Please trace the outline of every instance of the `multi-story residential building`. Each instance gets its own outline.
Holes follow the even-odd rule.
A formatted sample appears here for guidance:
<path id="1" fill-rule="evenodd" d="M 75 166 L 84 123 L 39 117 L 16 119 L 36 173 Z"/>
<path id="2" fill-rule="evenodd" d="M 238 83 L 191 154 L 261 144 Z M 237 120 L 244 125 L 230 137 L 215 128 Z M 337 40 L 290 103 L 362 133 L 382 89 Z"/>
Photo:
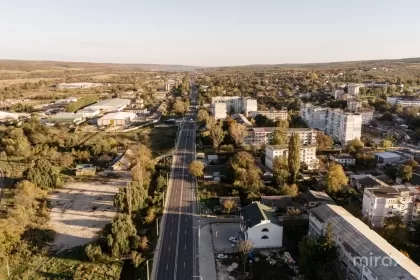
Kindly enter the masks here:
<path id="1" fill-rule="evenodd" d="M 404 185 L 396 185 L 398 186 L 393 186 L 374 188 L 365 188 L 364 193 L 363 200 L 362 213 L 371 223 L 375 227 L 381 227 L 385 224 L 385 219 L 389 217 L 399 216 L 405 224 L 411 223 L 417 219 L 420 213 L 418 202 L 420 199 L 420 188 L 412 187 L 408 187 Z"/>
<path id="2" fill-rule="evenodd" d="M 333 109 L 329 108 L 327 116 L 327 124 L 325 130 L 326 133 L 336 140 L 344 144 L 356 138 L 361 139 L 362 117 L 360 114 L 349 113 L 344 111 L 340 109 Z"/>
<path id="3" fill-rule="evenodd" d="M 360 88 L 364 86 L 365 85 L 359 84 L 348 84 L 347 89 L 347 93 L 353 96 L 357 96 L 359 93 Z"/>
<path id="4" fill-rule="evenodd" d="M 307 125 L 312 128 L 321 130 L 325 130 L 327 118 L 327 108 L 311 105 L 313 104 L 307 103 L 303 103 L 305 104 L 301 104 L 300 115 L 302 119 L 306 121 Z"/>
<path id="5" fill-rule="evenodd" d="M 258 115 L 262 115 L 272 120 L 287 120 L 288 116 L 288 111 L 286 110 L 280 110 L 278 111 L 275 110 L 271 111 L 253 111 L 249 112 L 249 117 L 255 118 Z"/>
<path id="6" fill-rule="evenodd" d="M 420 107 L 420 98 L 418 98 L 410 96 L 394 96 L 392 97 L 387 97 L 387 102 L 394 106 L 395 105 L 400 105 L 403 107 Z"/>
<path id="7" fill-rule="evenodd" d="M 322 130 L 336 140 L 344 144 L 356 138 L 361 138 L 362 118 L 361 114 L 346 112 L 340 109 L 329 108 L 313 106 L 314 105 L 306 103 L 301 105 L 300 115 L 306 122 L 309 127 Z"/>
<path id="8" fill-rule="evenodd" d="M 315 208 L 310 211 L 309 218 L 309 226 L 308 235 L 317 237 L 325 234 L 327 226 L 331 225 L 333 233 L 334 242 L 337 247 L 340 262 L 348 280 L 398 280 L 398 279 L 411 280 L 420 279 L 420 267 L 408 258 L 360 220 L 352 215 L 341 206 L 327 204 Z"/>
<path id="9" fill-rule="evenodd" d="M 341 88 L 337 89 L 332 89 L 331 95 L 335 98 L 333 99 L 339 99 L 341 95 L 345 94 L 344 90 Z"/>
<path id="10" fill-rule="evenodd" d="M 247 116 L 248 117 L 250 112 L 258 110 L 257 101 L 256 99 L 252 99 L 248 98 L 243 101 L 244 105 L 244 109 L 243 109 L 245 116 Z"/>
<path id="11" fill-rule="evenodd" d="M 103 86 L 103 84 L 101 83 L 94 83 L 86 82 L 83 82 L 79 83 L 61 83 L 56 85 L 57 88 L 62 89 L 80 89 L 98 87 Z"/>
<path id="12" fill-rule="evenodd" d="M 244 142 L 247 144 L 268 144 L 272 138 L 272 133 L 277 128 L 273 127 L 262 127 L 258 128 L 253 128 L 248 131 L 248 135 L 245 138 Z M 316 135 L 316 131 L 314 129 L 302 128 L 292 128 L 287 130 L 287 135 L 289 139 L 293 133 L 298 134 L 302 144 L 305 145 L 317 145 Z"/>
<path id="13" fill-rule="evenodd" d="M 283 157 L 288 158 L 288 145 L 268 145 L 265 150 L 266 152 L 265 161 L 265 165 L 272 170 L 273 166 L 273 162 L 276 157 Z M 315 169 L 318 167 L 319 161 L 316 157 L 316 151 L 317 147 L 313 145 L 314 146 L 307 146 L 303 145 L 305 146 L 301 146 L 300 152 L 300 156 L 301 162 L 303 162 L 307 165 L 309 170 Z"/>
<path id="14" fill-rule="evenodd" d="M 374 108 L 365 108 L 360 110 L 357 112 L 361 115 L 362 119 L 362 124 L 366 124 L 366 125 L 370 123 L 370 122 L 373 118 L 374 112 L 375 111 Z"/>
<path id="15" fill-rule="evenodd" d="M 224 103 L 212 103 L 211 106 L 211 111 L 213 118 L 217 120 L 220 119 L 225 119 L 227 116 L 226 104 Z"/>
<path id="16" fill-rule="evenodd" d="M 225 105 L 225 113 L 222 112 L 222 107 L 223 106 L 219 105 L 220 112 L 219 110 L 219 116 L 215 116 L 213 113 L 213 116 L 217 119 L 225 118 L 227 114 L 236 113 L 243 113 L 247 116 L 249 112 L 257 110 L 257 100 L 249 98 L 246 98 L 238 96 L 216 96 L 212 98 L 212 107 L 217 103 L 221 103 Z M 220 116 L 225 115 L 224 118 Z"/>
<path id="17" fill-rule="evenodd" d="M 356 111 L 357 111 L 362 108 L 362 102 L 354 99 L 349 99 L 351 100 L 347 100 L 347 110 L 355 112 Z"/>

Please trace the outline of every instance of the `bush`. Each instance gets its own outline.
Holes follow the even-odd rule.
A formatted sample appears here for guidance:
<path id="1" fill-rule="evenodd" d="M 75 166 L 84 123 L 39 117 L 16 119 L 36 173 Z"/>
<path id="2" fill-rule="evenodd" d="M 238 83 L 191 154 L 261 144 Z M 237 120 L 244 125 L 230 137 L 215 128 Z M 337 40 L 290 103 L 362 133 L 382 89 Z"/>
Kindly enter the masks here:
<path id="1" fill-rule="evenodd" d="M 95 262 L 101 259 L 102 257 L 102 251 L 100 246 L 98 245 L 97 245 L 90 244 L 85 247 L 85 252 L 86 256 L 90 261 Z"/>

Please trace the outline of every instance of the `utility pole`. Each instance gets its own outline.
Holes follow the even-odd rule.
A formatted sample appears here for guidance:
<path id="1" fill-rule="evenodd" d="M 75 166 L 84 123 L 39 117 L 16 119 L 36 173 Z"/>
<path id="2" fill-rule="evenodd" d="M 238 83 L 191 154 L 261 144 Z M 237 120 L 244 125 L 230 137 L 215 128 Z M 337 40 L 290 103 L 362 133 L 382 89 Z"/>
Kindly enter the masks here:
<path id="1" fill-rule="evenodd" d="M 159 218 L 156 218 L 156 233 L 158 237 L 159 235 Z"/>

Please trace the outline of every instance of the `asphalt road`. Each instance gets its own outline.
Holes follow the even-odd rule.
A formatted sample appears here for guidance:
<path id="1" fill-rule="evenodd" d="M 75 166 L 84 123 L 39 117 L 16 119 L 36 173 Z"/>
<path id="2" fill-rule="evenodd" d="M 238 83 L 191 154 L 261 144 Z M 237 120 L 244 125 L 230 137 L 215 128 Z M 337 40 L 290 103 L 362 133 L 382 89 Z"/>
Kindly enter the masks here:
<path id="1" fill-rule="evenodd" d="M 196 228 L 196 206 L 194 178 L 189 173 L 188 166 L 195 158 L 195 137 L 196 125 L 195 121 L 190 121 L 196 119 L 196 111 L 191 111 L 186 114 L 185 121 L 180 131 L 178 140 L 173 157 L 171 177 L 166 207 L 162 223 L 160 245 L 157 250 L 155 260 L 157 264 L 153 266 L 154 272 L 152 275 L 155 280 L 180 280 L 193 279 L 193 276 L 199 275 L 198 268 L 198 248 L 197 244 L 198 236 L 198 228 Z"/>

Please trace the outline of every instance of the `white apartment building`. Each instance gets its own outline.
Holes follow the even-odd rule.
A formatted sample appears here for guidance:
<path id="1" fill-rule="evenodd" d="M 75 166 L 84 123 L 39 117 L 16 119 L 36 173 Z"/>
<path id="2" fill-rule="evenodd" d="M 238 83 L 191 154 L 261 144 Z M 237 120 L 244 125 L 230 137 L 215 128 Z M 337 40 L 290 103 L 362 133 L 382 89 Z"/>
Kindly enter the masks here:
<path id="1" fill-rule="evenodd" d="M 331 95 L 335 98 L 333 99 L 338 99 L 342 96 L 341 95 L 345 94 L 344 90 L 340 88 L 338 89 L 333 89 L 331 93 Z"/>
<path id="2" fill-rule="evenodd" d="M 284 157 L 288 158 L 288 145 L 267 145 L 266 148 L 265 164 L 268 168 L 273 169 L 273 162 L 276 157 Z M 314 145 L 311 146 L 302 146 L 300 150 L 300 156 L 301 162 L 303 162 L 307 165 L 309 170 L 317 169 L 319 161 L 316 157 L 316 151 L 317 147 Z"/>
<path id="3" fill-rule="evenodd" d="M 365 188 L 364 193 L 363 200 L 362 213 L 371 223 L 375 227 L 383 227 L 386 218 L 397 216 L 400 216 L 403 222 L 407 224 L 417 220 L 420 214 L 420 188 L 412 187 L 408 187 L 404 185 L 396 185 L 398 186 L 393 186 L 374 188 Z"/>
<path id="4" fill-rule="evenodd" d="M 353 113 L 346 112 L 340 109 L 327 108 L 315 106 L 311 104 L 307 103 L 301 105 L 300 115 L 306 122 L 309 127 L 318 129 L 323 131 L 336 140 L 344 144 L 356 138 L 360 139 L 361 135 L 362 121 L 362 115 Z"/>
<path id="5" fill-rule="evenodd" d="M 327 118 L 327 112 L 328 108 L 321 107 L 312 105 L 311 103 L 303 103 L 305 104 L 301 104 L 300 113 L 301 118 L 306 122 L 308 126 L 312 128 L 321 130 L 325 130 Z"/>
<path id="6" fill-rule="evenodd" d="M 212 114 L 217 119 L 226 118 L 226 115 L 232 113 L 244 113 L 247 117 L 250 111 L 257 111 L 257 100 L 249 98 L 246 98 L 238 96 L 213 96 L 211 102 L 212 106 L 217 103 L 220 103 L 225 105 L 224 113 L 221 105 L 218 106 L 218 110 L 214 109 L 214 112 L 219 114 L 218 115 Z M 213 109 L 212 112 L 213 114 Z"/>
<path id="7" fill-rule="evenodd" d="M 355 96 L 359 95 L 359 91 L 362 86 L 363 88 L 363 85 L 361 84 L 348 84 L 347 89 L 347 93 L 353 96 Z"/>
<path id="8" fill-rule="evenodd" d="M 211 106 L 211 111 L 213 118 L 217 120 L 220 119 L 226 119 L 227 115 L 226 104 L 224 103 L 213 103 Z"/>
<path id="9" fill-rule="evenodd" d="M 309 226 L 308 235 L 316 237 L 325 234 L 328 224 L 332 226 L 334 242 L 338 249 L 338 256 L 348 279 L 351 280 L 413 280 L 420 279 L 420 267 L 395 248 L 377 233 L 371 229 L 359 219 L 355 217 L 342 207 L 335 205 L 327 204 L 311 209 L 309 216 Z"/>
<path id="10" fill-rule="evenodd" d="M 373 120 L 374 111 L 373 107 L 372 109 L 363 109 L 359 111 L 359 113 L 362 117 L 362 124 L 369 124 L 371 120 Z"/>
<path id="11" fill-rule="evenodd" d="M 326 133 L 336 140 L 344 144 L 356 138 L 361 139 L 362 117 L 360 114 L 357 114 L 346 112 L 340 109 L 333 109 L 329 108 L 327 116 L 327 124 L 325 130 Z"/>
<path id="12" fill-rule="evenodd" d="M 395 96 L 391 97 L 387 97 L 387 102 L 391 104 L 393 106 L 397 105 L 401 105 L 403 107 L 420 107 L 420 100 L 419 98 L 403 96 Z"/>
<path id="13" fill-rule="evenodd" d="M 280 110 L 278 111 L 275 110 L 271 111 L 253 111 L 249 112 L 249 117 L 254 118 L 258 115 L 262 115 L 272 120 L 287 120 L 288 118 L 288 111 L 286 110 Z"/>
<path id="14" fill-rule="evenodd" d="M 248 117 L 250 112 L 258 110 L 257 101 L 256 99 L 245 99 L 244 102 L 244 115 Z"/>
<path id="15" fill-rule="evenodd" d="M 248 134 L 243 141 L 247 144 L 265 144 L 269 143 L 272 138 L 272 134 L 277 127 L 263 127 L 255 128 L 255 127 L 248 131 Z M 293 133 L 298 134 L 302 145 L 317 145 L 316 135 L 316 131 L 314 129 L 302 128 L 292 128 L 287 130 L 287 135 L 289 139 Z"/>

